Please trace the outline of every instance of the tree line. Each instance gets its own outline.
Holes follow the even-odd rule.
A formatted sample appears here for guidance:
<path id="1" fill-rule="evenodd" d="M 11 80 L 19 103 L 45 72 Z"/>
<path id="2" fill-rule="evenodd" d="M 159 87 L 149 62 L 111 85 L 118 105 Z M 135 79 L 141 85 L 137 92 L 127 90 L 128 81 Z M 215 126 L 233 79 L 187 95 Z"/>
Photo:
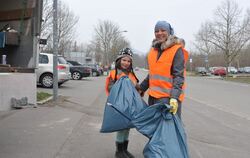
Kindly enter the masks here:
<path id="1" fill-rule="evenodd" d="M 205 21 L 195 35 L 195 41 L 191 44 L 195 47 L 190 52 L 190 56 L 192 59 L 192 65 L 188 62 L 187 68 L 198 66 L 237 66 L 235 67 L 249 66 L 250 60 L 249 54 L 250 52 L 250 11 L 249 7 L 244 13 L 244 10 L 240 8 L 236 2 L 231 0 L 225 0 L 215 10 L 213 19 Z M 88 57 L 92 57 L 96 59 L 96 62 L 105 65 L 111 64 L 115 60 L 116 56 L 120 49 L 131 46 L 129 40 L 124 37 L 126 30 L 122 30 L 119 25 L 109 20 L 99 21 L 97 25 L 93 29 L 93 38 L 87 43 L 83 43 L 75 40 L 76 38 L 76 30 L 79 19 L 67 5 L 61 1 L 59 1 L 58 14 L 58 36 L 59 34 L 58 43 L 58 52 L 63 55 L 67 52 L 77 51 L 86 53 Z M 52 52 L 53 44 L 52 38 L 53 10 L 52 6 L 53 0 L 44 0 L 42 30 L 41 37 L 47 39 L 47 44 L 41 46 L 41 50 L 47 52 Z M 143 67 L 147 67 L 146 59 L 146 55 L 139 55 L 137 54 L 134 56 L 135 60 L 135 66 Z"/>
<path id="2" fill-rule="evenodd" d="M 192 53 L 194 60 L 193 65 L 202 66 L 224 66 L 226 67 L 231 66 L 240 67 L 245 66 L 249 66 L 250 62 L 249 54 L 250 46 L 250 11 L 249 7 L 244 13 L 235 1 L 227 0 L 223 2 L 216 8 L 213 19 L 206 21 L 201 25 L 200 29 L 196 35 L 194 43 L 195 49 Z"/>

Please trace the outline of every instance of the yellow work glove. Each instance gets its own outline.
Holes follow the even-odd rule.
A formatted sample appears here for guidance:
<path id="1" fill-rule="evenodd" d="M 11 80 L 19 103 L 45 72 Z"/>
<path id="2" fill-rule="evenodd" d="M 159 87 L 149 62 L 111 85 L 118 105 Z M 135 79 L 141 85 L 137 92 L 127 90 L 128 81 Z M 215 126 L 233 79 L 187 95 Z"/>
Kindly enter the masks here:
<path id="1" fill-rule="evenodd" d="M 172 108 L 171 107 L 170 112 L 174 113 L 172 114 L 176 114 L 176 113 L 178 109 L 178 103 L 177 99 L 171 98 L 170 101 L 170 105 Z"/>

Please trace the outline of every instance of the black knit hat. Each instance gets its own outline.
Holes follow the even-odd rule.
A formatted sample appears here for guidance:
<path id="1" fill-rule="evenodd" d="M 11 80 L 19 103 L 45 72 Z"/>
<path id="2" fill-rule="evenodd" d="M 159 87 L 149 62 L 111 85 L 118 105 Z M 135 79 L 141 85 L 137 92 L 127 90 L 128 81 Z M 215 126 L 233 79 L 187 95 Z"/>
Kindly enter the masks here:
<path id="1" fill-rule="evenodd" d="M 118 55 L 116 59 L 116 63 L 120 58 L 125 57 L 129 57 L 132 61 L 133 55 L 133 53 L 131 49 L 129 48 L 125 48 L 120 50 Z"/>

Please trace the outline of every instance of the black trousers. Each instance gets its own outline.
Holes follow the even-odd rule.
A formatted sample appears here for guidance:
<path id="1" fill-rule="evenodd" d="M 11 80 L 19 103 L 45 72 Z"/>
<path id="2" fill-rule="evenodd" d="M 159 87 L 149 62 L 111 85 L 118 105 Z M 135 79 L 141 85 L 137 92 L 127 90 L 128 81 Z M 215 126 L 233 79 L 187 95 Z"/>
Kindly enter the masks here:
<path id="1" fill-rule="evenodd" d="M 158 103 L 162 102 L 161 103 L 169 104 L 169 102 L 170 98 L 165 97 L 167 98 L 155 98 L 151 96 L 149 96 L 148 99 L 148 104 L 151 105 Z M 181 117 L 182 105 L 180 101 L 178 101 L 178 107 L 177 114 L 181 120 Z"/>

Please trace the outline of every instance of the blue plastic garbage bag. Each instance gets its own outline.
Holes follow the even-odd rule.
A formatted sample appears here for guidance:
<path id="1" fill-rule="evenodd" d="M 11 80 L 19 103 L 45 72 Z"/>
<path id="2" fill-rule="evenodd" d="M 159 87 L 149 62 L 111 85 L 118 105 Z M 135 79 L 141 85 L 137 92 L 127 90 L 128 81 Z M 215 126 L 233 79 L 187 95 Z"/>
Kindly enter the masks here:
<path id="1" fill-rule="evenodd" d="M 112 88 L 109 96 L 106 103 L 101 131 L 102 132 L 112 132 L 117 131 L 123 129 L 131 128 L 135 127 L 138 131 L 150 139 L 146 145 L 143 151 L 144 157 L 149 158 L 189 158 L 188 154 L 188 150 L 186 140 L 186 135 L 180 119 L 175 115 L 169 113 L 170 106 L 160 103 L 149 106 L 145 103 L 136 90 L 134 86 L 130 80 L 126 77 L 121 77 L 115 84 Z"/>
<path id="2" fill-rule="evenodd" d="M 170 105 L 159 103 L 148 107 L 141 112 L 132 122 L 138 131 L 144 135 L 149 138 L 149 141 L 145 147 L 143 153 L 145 158 L 163 158 L 161 157 L 168 158 L 189 158 L 188 151 L 186 140 L 186 135 L 182 125 L 181 121 L 177 115 L 173 115 L 168 111 L 171 109 Z"/>
<path id="3" fill-rule="evenodd" d="M 135 116 L 141 112 L 141 109 L 145 109 L 147 107 L 146 103 L 144 103 L 134 86 L 128 77 L 123 77 L 117 81 L 113 86 L 107 99 L 107 101 L 105 107 L 102 126 L 100 132 L 104 133 L 118 131 L 124 129 L 132 128 L 134 127 L 131 121 Z"/>

